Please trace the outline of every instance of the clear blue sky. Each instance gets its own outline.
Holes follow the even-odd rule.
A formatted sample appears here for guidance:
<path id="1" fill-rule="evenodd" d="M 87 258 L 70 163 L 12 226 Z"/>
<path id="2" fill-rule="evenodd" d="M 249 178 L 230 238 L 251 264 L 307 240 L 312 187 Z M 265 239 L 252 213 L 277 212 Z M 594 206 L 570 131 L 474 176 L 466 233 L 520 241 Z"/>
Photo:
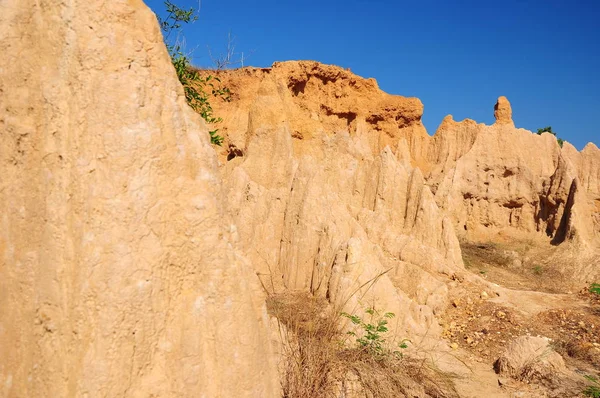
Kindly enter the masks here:
<path id="1" fill-rule="evenodd" d="M 228 31 L 235 37 L 236 51 L 253 52 L 246 65 L 265 67 L 276 61 L 308 59 L 349 68 L 358 75 L 375 78 L 383 90 L 389 93 L 421 98 L 425 108 L 423 120 L 429 134 L 433 134 L 445 115 L 452 114 L 457 121 L 467 117 L 488 124 L 493 123 L 493 106 L 498 96 L 505 95 L 511 101 L 515 125 L 531 130 L 550 125 L 559 135 L 580 149 L 590 140 L 600 146 L 600 0 L 513 0 L 497 1 L 475 0 L 434 0 L 408 1 L 386 0 L 313 0 L 291 1 L 283 0 L 241 1 L 203 0 L 198 21 L 184 29 L 188 49 L 194 49 L 193 60 L 197 66 L 210 66 L 207 45 L 216 53 L 224 52 Z M 160 16 L 164 12 L 163 0 L 146 0 L 147 4 Z M 197 0 L 172 0 L 184 8 L 199 6 Z"/>

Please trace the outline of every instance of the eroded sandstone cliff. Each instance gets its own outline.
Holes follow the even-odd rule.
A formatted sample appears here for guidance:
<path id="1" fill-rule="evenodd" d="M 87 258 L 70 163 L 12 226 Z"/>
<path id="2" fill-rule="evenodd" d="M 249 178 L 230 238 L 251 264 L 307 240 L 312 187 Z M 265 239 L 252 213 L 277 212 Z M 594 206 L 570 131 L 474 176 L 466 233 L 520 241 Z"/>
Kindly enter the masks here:
<path id="1" fill-rule="evenodd" d="M 276 63 L 271 69 L 245 69 L 221 74 L 220 79 L 235 93 L 232 102 L 214 105 L 225 119 L 221 132 L 226 136 L 223 175 L 229 186 L 228 201 L 245 251 L 255 266 L 265 287 L 272 293 L 291 290 L 306 290 L 329 299 L 332 304 L 345 304 L 349 312 L 371 305 L 398 313 L 397 332 L 406 336 L 429 333 L 434 336 L 438 327 L 432 315 L 445 307 L 447 290 L 444 281 L 463 267 L 458 242 L 451 221 L 441 213 L 420 169 L 412 165 L 406 142 L 424 140 L 427 136 L 421 121 L 422 105 L 418 99 L 387 95 L 379 90 L 372 79 L 366 80 L 340 68 L 311 62 Z M 369 283 L 376 278 L 376 286 Z"/>
<path id="2" fill-rule="evenodd" d="M 591 144 L 580 154 L 567 142 L 562 149 L 551 134 L 537 135 L 523 129 L 516 129 L 510 117 L 511 111 L 507 99 L 501 96 L 496 106 L 496 123 L 490 127 L 467 120 L 457 123 L 447 116 L 429 145 L 429 159 L 433 164 L 427 179 L 436 195 L 436 201 L 455 220 L 457 231 L 473 239 L 489 239 L 501 232 L 507 234 L 529 234 L 545 236 L 556 245 L 568 240 L 587 245 L 597 245 L 600 230 L 593 220 L 597 218 L 597 210 L 592 206 L 598 199 L 597 187 L 598 163 L 600 152 Z"/>
<path id="3" fill-rule="evenodd" d="M 254 182 L 271 181 L 271 174 L 287 170 L 286 179 L 294 179 L 295 167 L 308 174 L 305 179 L 312 181 L 315 175 L 331 173 L 338 177 L 319 177 L 334 202 L 347 204 L 347 214 L 356 221 L 365 220 L 364 212 L 377 219 L 376 224 L 391 232 L 395 225 L 402 225 L 397 234 L 407 236 L 433 250 L 416 262 L 404 255 L 394 257 L 420 265 L 418 261 L 440 264 L 438 270 L 449 268 L 437 259 L 436 252 L 453 264 L 460 263 L 452 234 L 473 241 L 517 239 L 533 239 L 551 247 L 563 244 L 571 248 L 570 265 L 574 265 L 581 256 L 595 258 L 600 240 L 598 177 L 600 151 L 592 143 L 579 153 L 567 142 L 562 149 L 551 134 L 537 135 L 514 126 L 510 102 L 501 96 L 493 109 L 497 122 L 490 127 L 468 119 L 455 122 L 450 115 L 444 119 L 435 135 L 428 136 L 421 122 L 423 107 L 418 99 L 389 95 L 379 90 L 373 79 L 363 79 L 342 68 L 304 61 L 278 63 L 267 69 L 248 68 L 219 74 L 235 94 L 232 103 L 215 105 L 225 119 L 222 129 L 226 137 L 226 145 L 220 156 L 223 161 L 241 157 L 226 166 L 226 170 L 257 168 L 262 168 L 262 175 Z M 383 183 L 392 182 L 394 195 L 407 195 L 401 191 L 412 192 L 404 182 L 403 173 L 417 176 L 412 187 L 419 186 L 420 209 L 431 208 L 436 216 L 423 218 L 416 228 L 405 228 L 412 217 L 406 209 L 411 207 L 410 200 L 380 199 Z M 277 130 L 278 144 L 274 146 L 265 141 L 255 144 L 261 135 L 274 136 L 264 129 Z M 395 171 L 382 173 L 379 159 L 385 159 L 387 164 L 396 163 Z M 385 248 L 383 233 L 376 236 L 371 232 L 370 237 L 376 246 Z M 261 167 L 256 159 L 266 153 L 275 162 Z M 588 279 L 594 271 L 577 268 L 582 279 Z M 441 217 L 446 228 L 434 227 Z M 304 162 L 309 162 L 313 171 L 305 172 Z M 373 231 L 373 227 L 362 223 L 364 231 Z M 275 264 L 282 259 L 271 255 L 270 260 Z M 288 199 L 282 198 L 282 209 L 287 208 Z M 380 212 L 394 215 L 382 219 Z M 354 182 L 358 175 L 363 185 Z M 344 163 L 344 158 L 352 159 L 352 163 Z"/>
<path id="4" fill-rule="evenodd" d="M 1 166 L 0 188 L 1 228 L 0 237 L 0 397 L 200 397 L 276 397 L 279 385 L 271 351 L 263 292 L 249 262 L 238 252 L 233 224 L 225 209 L 225 197 L 205 125 L 187 105 L 163 42 L 155 16 L 141 1 L 6 1 L 0 2 L 0 100 Z"/>
<path id="5" fill-rule="evenodd" d="M 0 128 L 4 142 L 0 149 L 2 229 L 0 236 L 0 392 L 5 396 L 180 396 L 267 397 L 280 395 L 276 348 L 264 296 L 307 291 L 339 310 L 355 313 L 371 306 L 397 314 L 391 327 L 396 336 L 439 340 L 441 328 L 436 318 L 447 307 L 449 282 L 466 278 L 458 237 L 470 241 L 531 238 L 550 248 L 583 278 L 597 277 L 600 240 L 600 150 L 591 143 L 580 153 L 567 142 L 562 149 L 550 134 L 536 135 L 514 126 L 509 101 L 501 96 L 494 109 L 496 123 L 492 126 L 445 118 L 435 135 L 429 137 L 421 122 L 423 106 L 419 100 L 382 93 L 374 79 L 363 79 L 342 68 L 311 62 L 283 62 L 264 69 L 249 68 L 218 73 L 234 95 L 230 103 L 213 102 L 217 114 L 224 118 L 220 133 L 226 137 L 223 149 L 209 146 L 206 125 L 188 107 L 171 65 L 154 15 L 139 1 L 45 2 L 8 0 L 0 4 L 0 47 L 5 55 L 0 68 Z"/>

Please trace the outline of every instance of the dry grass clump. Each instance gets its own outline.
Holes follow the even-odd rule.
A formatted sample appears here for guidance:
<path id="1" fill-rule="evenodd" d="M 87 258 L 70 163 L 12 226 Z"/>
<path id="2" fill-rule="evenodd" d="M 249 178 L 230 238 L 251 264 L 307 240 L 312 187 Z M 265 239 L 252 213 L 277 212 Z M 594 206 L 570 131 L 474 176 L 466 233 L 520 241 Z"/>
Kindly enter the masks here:
<path id="1" fill-rule="evenodd" d="M 377 359 L 364 350 L 356 349 L 346 349 L 339 354 L 338 359 L 341 365 L 336 384 L 338 393 L 335 397 L 366 397 L 370 398 L 387 397 L 426 397 L 445 398 L 458 397 L 450 376 L 433 367 L 429 362 L 406 357 L 401 358 L 395 357 L 389 357 Z"/>
<path id="2" fill-rule="evenodd" d="M 335 365 L 335 357 L 338 350 L 337 344 L 338 330 L 337 322 L 326 312 L 327 304 L 325 300 L 315 298 L 308 294 L 302 293 L 271 296 L 267 301 L 269 312 L 278 319 L 280 336 L 285 364 L 282 373 L 283 394 L 284 398 L 308 398 L 333 397 L 330 376 Z"/>
<path id="3" fill-rule="evenodd" d="M 449 398 L 458 397 L 450 377 L 432 366 L 429 361 L 396 355 L 374 355 L 368 350 L 359 347 L 342 332 L 343 319 L 340 315 L 340 311 L 333 308 L 326 300 L 314 297 L 307 293 L 287 293 L 270 297 L 268 301 L 269 312 L 279 320 L 283 354 L 282 385 L 284 398 L 338 398 L 361 397 L 375 398 L 384 397 L 422 397 Z"/>
<path id="4" fill-rule="evenodd" d="M 568 340 L 566 341 L 556 341 L 555 346 L 556 350 L 562 355 L 589 363 L 590 364 L 600 370 L 600 349 L 595 345 L 589 341 L 573 340 Z"/>

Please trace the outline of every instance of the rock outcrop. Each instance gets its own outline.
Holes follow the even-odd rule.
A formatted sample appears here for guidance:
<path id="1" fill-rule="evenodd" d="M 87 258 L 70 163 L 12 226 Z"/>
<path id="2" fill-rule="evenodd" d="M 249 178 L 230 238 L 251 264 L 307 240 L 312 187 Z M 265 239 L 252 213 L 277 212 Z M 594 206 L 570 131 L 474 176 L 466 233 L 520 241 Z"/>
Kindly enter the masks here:
<path id="1" fill-rule="evenodd" d="M 233 101 L 224 105 L 216 102 L 212 105 L 225 116 L 221 131 L 226 135 L 225 148 L 246 149 L 254 128 L 258 127 L 255 120 L 249 118 L 251 109 L 253 118 L 260 117 L 263 124 L 274 125 L 285 122 L 294 140 L 294 148 L 303 147 L 302 152 L 310 151 L 309 145 L 301 145 L 317 137 L 327 136 L 332 137 L 341 132 L 357 132 L 366 139 L 372 153 L 378 153 L 388 145 L 395 151 L 399 141 L 404 140 L 412 145 L 428 137 L 422 122 L 423 105 L 419 99 L 390 95 L 380 90 L 375 79 L 364 79 L 342 68 L 310 61 L 276 62 L 272 68 L 250 68 L 217 72 L 225 85 L 233 91 Z M 263 102 L 260 107 L 255 101 L 258 95 L 279 94 L 278 104 Z M 272 107 L 279 107 L 285 114 L 278 113 Z"/>
<path id="2" fill-rule="evenodd" d="M 405 157 L 397 156 L 399 144 L 428 138 L 421 122 L 422 105 L 417 99 L 391 96 L 380 91 L 372 79 L 363 79 L 341 68 L 310 62 L 276 63 L 271 69 L 246 69 L 220 73 L 219 78 L 235 93 L 231 103 L 213 105 L 225 121 L 220 130 L 226 137 L 225 151 L 221 155 L 224 177 L 228 184 L 229 206 L 234 217 L 243 247 L 256 269 L 266 289 L 275 293 L 302 290 L 327 298 L 331 303 L 355 312 L 372 305 L 397 314 L 396 332 L 404 336 L 429 333 L 435 337 L 438 326 L 432 315 L 444 309 L 447 299 L 446 279 L 463 268 L 459 245 L 451 223 L 439 210 L 419 168 L 413 167 L 407 145 L 401 147 Z"/>
<path id="3" fill-rule="evenodd" d="M 571 168 L 577 172 L 580 190 L 585 193 L 585 199 L 580 207 L 584 207 L 581 211 L 582 219 L 592 221 L 588 223 L 589 235 L 598 240 L 600 239 L 600 150 L 594 143 L 589 143 L 581 152 L 577 152 L 571 144 L 565 143 L 561 152 L 561 155 L 570 162 Z"/>
<path id="4" fill-rule="evenodd" d="M 225 73 L 220 76 L 235 94 L 234 102 L 218 109 L 227 116 L 222 131 L 226 134 L 227 150 L 222 156 L 242 156 L 247 148 L 255 122 L 250 119 L 250 109 L 265 116 L 261 123 L 268 125 L 284 123 L 292 134 L 294 154 L 318 152 L 313 138 L 320 136 L 334 137 L 345 131 L 353 137 L 363 137 L 374 155 L 388 146 L 397 159 L 421 170 L 428 185 L 435 194 L 437 204 L 451 215 L 459 234 L 481 239 L 487 238 L 501 231 L 513 230 L 544 235 L 558 243 L 568 238 L 588 243 L 596 242 L 599 230 L 597 220 L 593 224 L 586 222 L 587 216 L 573 218 L 571 209 L 575 202 L 582 203 L 577 207 L 587 207 L 579 213 L 596 213 L 598 206 L 598 148 L 591 144 L 580 154 L 567 142 L 561 150 L 552 134 L 537 135 L 514 127 L 511 105 L 505 97 L 499 97 L 494 109 L 495 125 L 487 126 L 468 119 L 461 122 L 454 121 L 450 115 L 444 119 L 435 135 L 428 136 L 421 122 L 423 107 L 418 99 L 387 95 L 380 91 L 374 79 L 363 79 L 341 68 L 310 62 L 285 62 L 268 69 L 244 69 Z M 260 90 L 281 93 L 278 111 L 273 111 L 270 103 L 257 104 L 253 102 Z M 278 81 L 268 88 L 262 83 L 269 79 Z"/>
<path id="5" fill-rule="evenodd" d="M 591 143 L 580 153 L 567 142 L 561 148 L 552 134 L 537 135 L 523 129 L 515 128 L 510 118 L 511 108 L 506 98 L 500 97 L 495 107 L 496 123 L 490 127 L 470 120 L 455 123 L 450 116 L 444 120 L 424 150 L 413 152 L 415 158 L 427 154 L 419 163 L 427 164 L 425 178 L 435 195 L 436 202 L 453 221 L 456 232 L 468 240 L 481 241 L 500 239 L 532 239 L 554 245 L 565 243 L 574 247 L 574 256 L 594 257 L 600 245 L 600 227 L 598 209 L 599 195 L 598 191 L 600 150 Z M 598 262 L 590 259 L 584 261 L 570 261 L 582 265 Z M 586 280 L 590 272 L 575 272 Z"/>
<path id="6" fill-rule="evenodd" d="M 467 136 L 470 147 L 464 148 L 449 159 L 437 158 L 445 164 L 443 168 L 435 167 L 427 177 L 436 195 L 437 203 L 451 215 L 458 231 L 473 238 L 486 238 L 491 235 L 511 228 L 529 233 L 537 231 L 553 236 L 558 228 L 572 180 L 564 181 L 565 165 L 561 166 L 560 149 L 551 135 L 540 137 L 521 129 L 515 129 L 508 123 L 490 126 L 481 125 L 468 121 L 444 123 L 432 143 L 430 153 L 440 152 L 439 143 L 464 141 L 462 137 Z M 563 202 L 543 200 L 557 194 Z M 541 156 L 532 156 L 530 148 L 536 148 Z"/>
<path id="7" fill-rule="evenodd" d="M 521 336 L 507 344 L 506 349 L 494 364 L 494 368 L 497 373 L 515 378 L 522 381 L 529 382 L 539 381 L 552 387 L 556 388 L 567 371 L 565 363 L 562 357 L 551 348 L 549 339 L 543 337 Z"/>
<path id="8" fill-rule="evenodd" d="M 227 142 L 220 154 L 225 178 L 229 183 L 229 201 L 245 250 L 270 290 L 307 289 L 334 300 L 341 283 L 349 292 L 386 270 L 377 296 L 384 301 L 402 302 L 423 305 L 435 313 L 445 306 L 443 279 L 432 275 L 451 275 L 463 267 L 455 234 L 474 241 L 513 238 L 533 238 L 556 245 L 572 241 L 578 249 L 597 245 L 598 225 L 592 225 L 590 191 L 593 195 L 596 184 L 586 177 L 585 190 L 581 183 L 580 163 L 596 171 L 594 150 L 563 155 L 572 148 L 568 143 L 562 151 L 551 134 L 539 136 L 513 126 L 511 105 L 505 97 L 500 97 L 495 107 L 496 124 L 488 126 L 469 120 L 457 123 L 448 115 L 434 136 L 428 136 L 421 122 L 422 104 L 416 99 L 388 95 L 379 90 L 374 79 L 363 79 L 343 69 L 310 61 L 275 63 L 272 68 L 249 68 L 218 73 L 221 79 L 235 93 L 231 103 L 215 104 L 216 110 L 225 120 L 220 129 Z M 401 306 L 394 309 L 407 315 L 406 325 L 414 325 L 414 311 Z M 407 327 L 405 333 L 423 328 Z M 532 157 L 531 148 L 540 153 Z M 339 302 L 347 301 L 342 293 Z"/>
<path id="9" fill-rule="evenodd" d="M 496 104 L 494 108 L 494 116 L 496 120 L 495 124 L 508 124 L 514 126 L 514 123 L 512 119 L 512 110 L 509 100 L 504 96 L 498 97 L 498 99 Z"/>
<path id="10" fill-rule="evenodd" d="M 2 229 L 0 233 L 0 396 L 7 397 L 200 397 L 276 397 L 279 386 L 270 343 L 263 292 L 249 262 L 238 252 L 234 228 L 228 216 L 215 156 L 202 120 L 187 106 L 182 89 L 170 63 L 155 16 L 141 1 L 32 1 L 12 0 L 0 2 L 0 98 L 1 166 L 0 201 Z"/>
<path id="11" fill-rule="evenodd" d="M 397 314 L 389 328 L 400 338 L 418 336 L 438 343 L 440 328 L 434 317 L 447 307 L 448 281 L 465 277 L 458 237 L 469 240 L 533 239 L 587 260 L 574 265 L 586 279 L 598 274 L 600 238 L 600 150 L 591 143 L 581 153 L 567 143 L 561 148 L 551 134 L 536 135 L 514 126 L 510 102 L 500 96 L 494 110 L 496 122 L 491 126 L 446 117 L 433 137 L 428 135 L 421 121 L 423 106 L 419 100 L 382 93 L 374 79 L 363 79 L 342 68 L 307 61 L 277 63 L 270 68 L 218 72 L 221 79 L 233 92 L 231 103 L 212 102 L 217 114 L 226 120 L 220 128 L 226 144 L 216 155 L 203 122 L 188 106 L 171 65 L 155 17 L 140 1 L 45 2 L 7 0 L 0 5 L 0 48 L 5 56 L 0 67 L 0 132 L 4 135 L 0 155 L 0 205 L 3 227 L 0 236 L 0 395 L 5 396 L 153 396 L 278 397 L 280 386 L 264 294 L 311 293 L 336 311 L 360 313 L 369 306 Z M 507 357 L 505 368 L 522 369 Z"/>

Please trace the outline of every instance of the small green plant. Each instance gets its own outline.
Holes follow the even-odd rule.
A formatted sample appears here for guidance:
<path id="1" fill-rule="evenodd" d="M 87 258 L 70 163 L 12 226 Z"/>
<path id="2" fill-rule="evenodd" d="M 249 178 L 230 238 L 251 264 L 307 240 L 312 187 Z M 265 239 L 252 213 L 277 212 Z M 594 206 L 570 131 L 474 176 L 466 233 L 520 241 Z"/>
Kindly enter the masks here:
<path id="1" fill-rule="evenodd" d="M 541 265 L 537 265 L 533 267 L 533 273 L 536 275 L 542 275 L 544 271 L 543 267 Z"/>
<path id="2" fill-rule="evenodd" d="M 472 262 L 470 258 L 466 256 L 463 256 L 463 261 L 465 268 L 469 269 L 473 267 L 473 266 Z"/>
<path id="3" fill-rule="evenodd" d="M 543 133 L 549 133 L 555 136 L 560 147 L 562 148 L 563 144 L 564 144 L 564 140 L 558 137 L 557 137 L 556 133 L 552 131 L 552 127 L 551 126 L 547 126 L 547 127 L 537 129 L 537 134 L 540 135 Z"/>
<path id="4" fill-rule="evenodd" d="M 390 350 L 383 335 L 388 332 L 388 320 L 395 317 L 395 313 L 387 312 L 382 315 L 374 308 L 369 308 L 364 311 L 371 317 L 368 321 L 363 320 L 359 315 L 352 315 L 344 312 L 340 315 L 347 318 L 360 329 L 359 333 L 352 331 L 348 331 L 347 334 L 356 338 L 356 343 L 357 347 L 366 351 L 377 359 L 382 359 L 389 355 L 393 355 L 397 357 L 401 358 L 402 354 L 400 350 Z M 398 345 L 398 349 L 404 349 L 408 347 L 407 343 L 409 339 L 404 339 Z"/>
<path id="5" fill-rule="evenodd" d="M 600 381 L 596 377 L 589 375 L 585 375 L 584 377 L 591 383 L 583 392 L 584 395 L 588 397 L 596 398 L 600 398 Z"/>
<path id="6" fill-rule="evenodd" d="M 595 294 L 600 295 L 600 284 L 596 283 L 592 283 L 590 286 L 589 291 L 590 292 Z"/>
<path id="7" fill-rule="evenodd" d="M 183 23 L 194 23 L 198 18 L 195 8 L 186 10 L 179 7 L 169 0 L 164 1 L 167 15 L 164 19 L 159 17 L 159 22 L 164 34 L 164 40 L 179 80 L 183 87 L 187 103 L 209 124 L 215 124 L 221 122 L 222 118 L 213 116 L 213 109 L 210 102 L 210 96 L 220 98 L 226 101 L 230 100 L 230 90 L 227 88 L 217 88 L 214 83 L 216 82 L 220 83 L 219 79 L 210 75 L 204 78 L 200 75 L 198 71 L 192 68 L 190 58 L 183 52 L 181 42 L 177 39 L 174 44 L 169 43 L 169 39 L 173 31 L 177 31 L 181 29 Z M 212 144 L 221 145 L 223 141 L 223 137 L 217 135 L 218 129 L 209 131 Z"/>

